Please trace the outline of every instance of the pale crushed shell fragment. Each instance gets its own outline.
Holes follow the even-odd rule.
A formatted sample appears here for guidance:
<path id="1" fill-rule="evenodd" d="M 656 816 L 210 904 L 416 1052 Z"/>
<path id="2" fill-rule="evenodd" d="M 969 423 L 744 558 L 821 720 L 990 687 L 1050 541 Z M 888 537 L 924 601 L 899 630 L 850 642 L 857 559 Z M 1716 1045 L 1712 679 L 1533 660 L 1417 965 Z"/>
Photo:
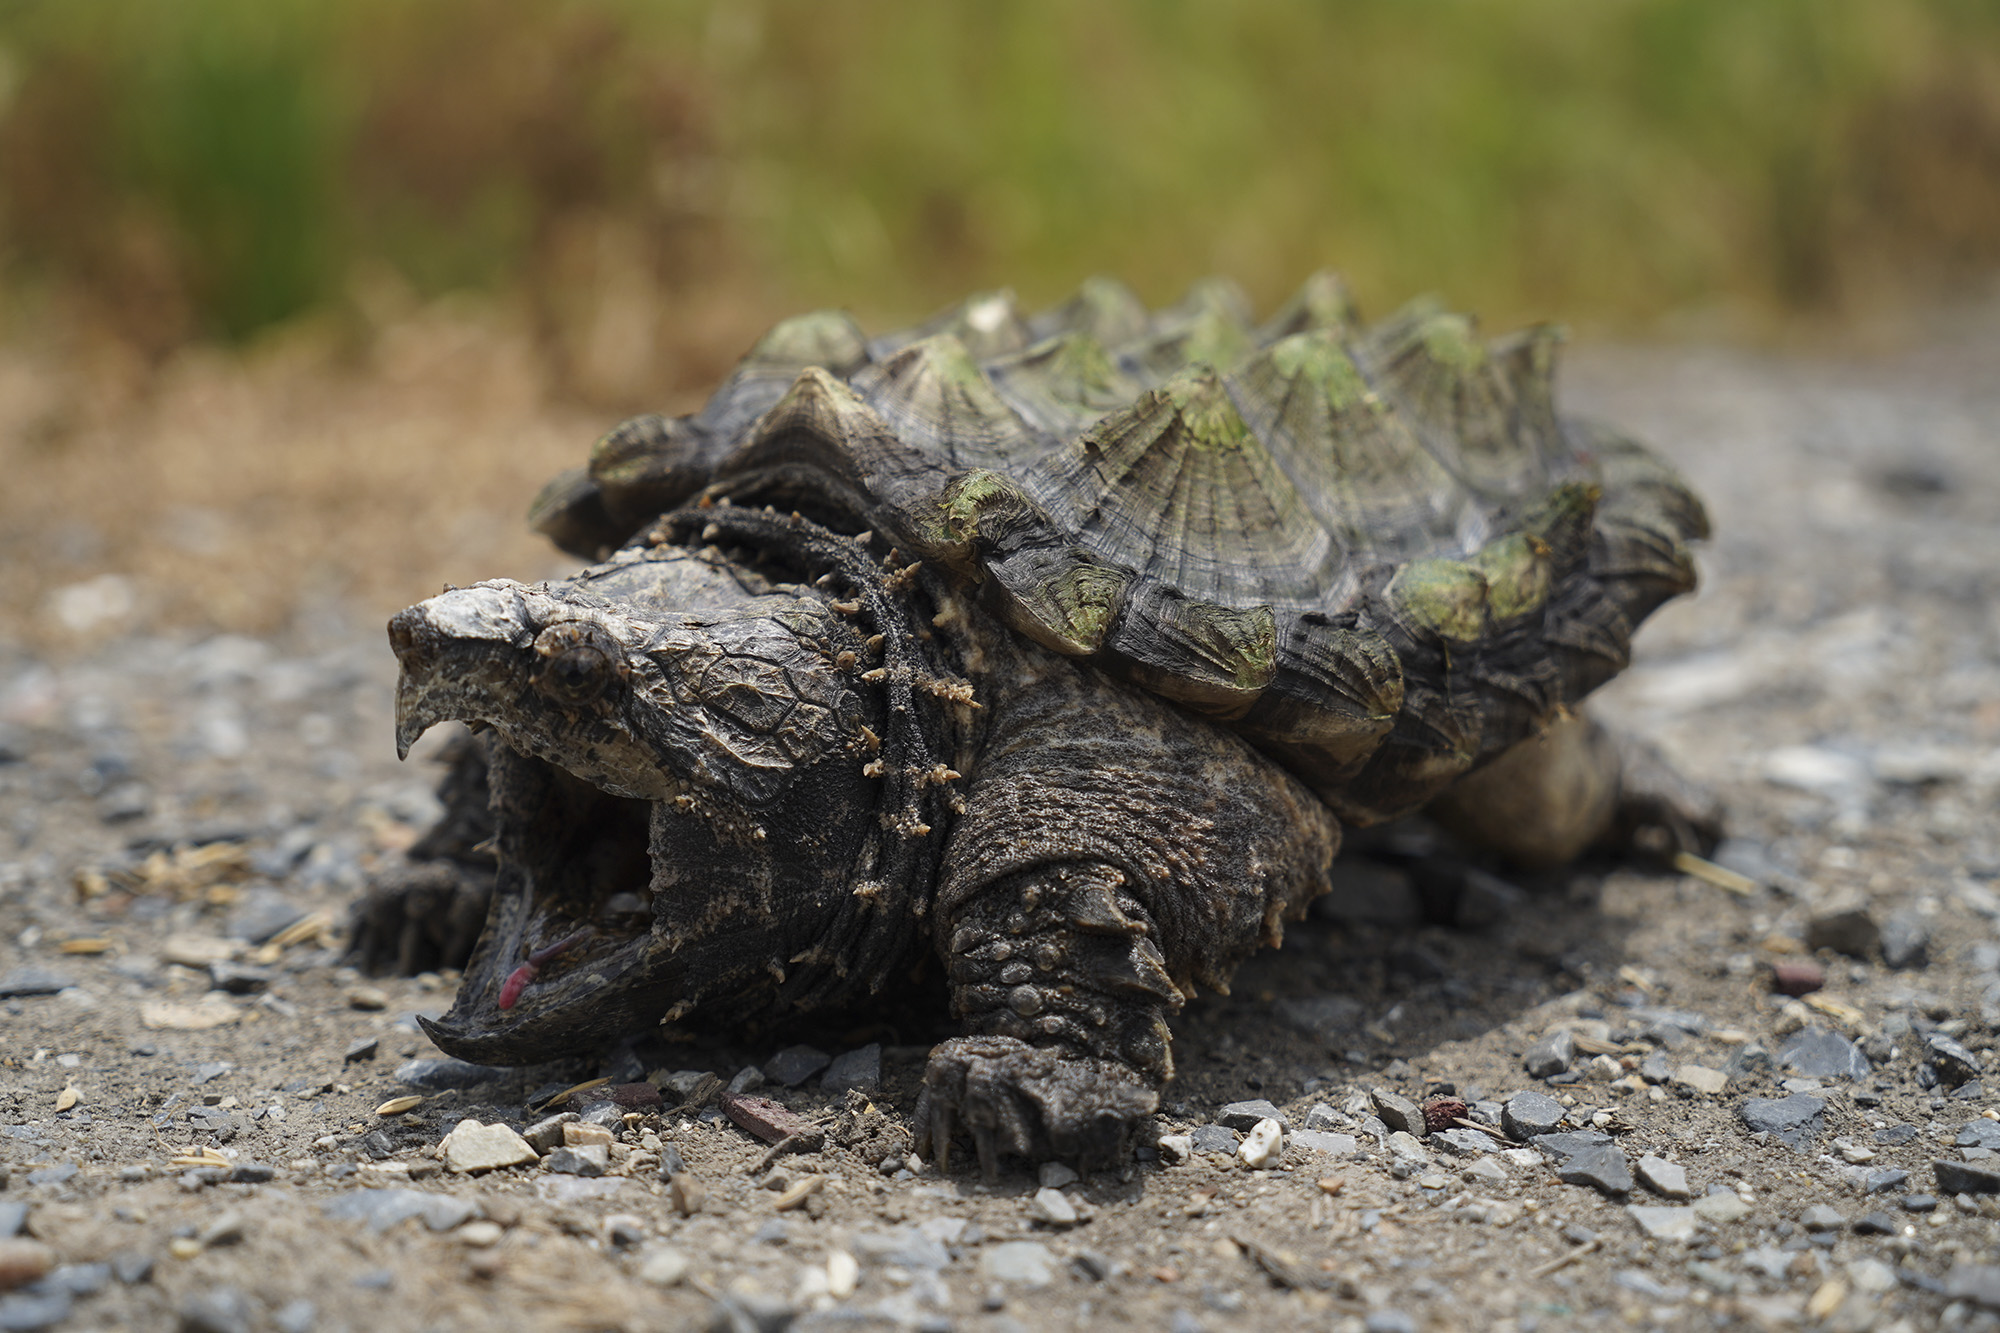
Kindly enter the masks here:
<path id="1" fill-rule="evenodd" d="M 858 1284 L 859 1274 L 858 1262 L 853 1255 L 844 1250 L 834 1250 L 826 1257 L 827 1292 L 837 1300 L 844 1300 L 853 1294 Z"/>
<path id="2" fill-rule="evenodd" d="M 75 1107 L 80 1099 L 80 1095 L 77 1089 L 72 1085 L 63 1088 L 57 1097 L 54 1109 L 58 1112 L 67 1111 Z"/>
<path id="3" fill-rule="evenodd" d="M 512 1128 L 503 1124 L 483 1125 L 475 1119 L 468 1118 L 460 1122 L 440 1143 L 447 1165 L 454 1173 L 470 1173 L 535 1162 L 539 1159 L 533 1148 Z"/>

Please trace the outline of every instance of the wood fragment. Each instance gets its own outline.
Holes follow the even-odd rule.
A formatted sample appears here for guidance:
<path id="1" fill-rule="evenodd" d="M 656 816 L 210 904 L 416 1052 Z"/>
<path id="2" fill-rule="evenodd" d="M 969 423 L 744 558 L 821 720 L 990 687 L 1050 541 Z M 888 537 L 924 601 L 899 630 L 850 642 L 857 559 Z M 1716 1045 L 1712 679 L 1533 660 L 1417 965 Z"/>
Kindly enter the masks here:
<path id="1" fill-rule="evenodd" d="M 1529 1277 L 1537 1279 L 1549 1276 L 1602 1248 L 1602 1239 L 1594 1239 L 1530 1271 Z"/>
<path id="2" fill-rule="evenodd" d="M 780 1194 L 775 1203 L 775 1211 L 784 1212 L 794 1210 L 805 1204 L 808 1199 L 826 1184 L 827 1176 L 814 1174 L 803 1177 Z"/>

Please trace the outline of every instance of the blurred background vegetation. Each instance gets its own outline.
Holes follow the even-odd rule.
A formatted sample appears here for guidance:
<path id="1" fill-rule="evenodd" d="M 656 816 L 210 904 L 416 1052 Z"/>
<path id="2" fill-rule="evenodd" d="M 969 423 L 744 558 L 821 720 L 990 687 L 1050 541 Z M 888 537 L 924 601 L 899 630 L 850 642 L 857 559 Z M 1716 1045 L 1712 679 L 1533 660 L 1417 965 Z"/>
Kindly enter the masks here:
<path id="1" fill-rule="evenodd" d="M 756 323 L 804 304 L 844 303 L 873 323 L 915 317 L 971 288 L 1012 284 L 1029 303 L 1052 302 L 1089 272 L 1115 271 L 1156 302 L 1211 269 L 1234 274 L 1267 307 L 1311 268 L 1339 266 L 1372 311 L 1430 289 L 1501 322 L 1552 316 L 1617 327 L 1764 328 L 1928 296 L 2000 261 L 2000 7 L 1987 0 L 1256 0 L 929 4 L 787 0 L 339 0 L 7 0 L 0 8 L 0 254 L 16 324 L 79 319 L 157 358 L 192 339 L 250 340 L 279 323 L 470 289 L 522 302 L 558 373 L 590 396 L 623 397 L 728 361 Z"/>
<path id="2" fill-rule="evenodd" d="M 1341 268 L 1370 314 L 1432 291 L 1500 326 L 1559 317 L 1593 338 L 1841 338 L 1987 285 L 2000 268 L 2000 5 L 1991 0 L 1053 0 L 922 3 L 859 0 L 0 0 L 0 564 L 0 644 L 168 626 L 262 630 L 352 607 L 370 619 L 449 580 L 546 571 L 549 554 L 518 517 L 537 485 L 626 409 L 689 410 L 764 326 L 803 307 L 844 304 L 875 330 L 918 319 L 969 291 L 1008 285 L 1035 308 L 1108 271 L 1160 304 L 1211 271 L 1235 276 L 1266 311 L 1314 268 Z"/>

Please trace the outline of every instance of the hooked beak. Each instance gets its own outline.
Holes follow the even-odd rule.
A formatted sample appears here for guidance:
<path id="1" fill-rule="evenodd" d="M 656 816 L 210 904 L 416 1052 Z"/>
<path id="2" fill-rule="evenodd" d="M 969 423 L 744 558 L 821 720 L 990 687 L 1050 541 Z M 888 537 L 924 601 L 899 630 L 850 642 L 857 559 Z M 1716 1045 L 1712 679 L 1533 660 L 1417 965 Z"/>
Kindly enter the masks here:
<path id="1" fill-rule="evenodd" d="M 396 695 L 396 742 L 398 759 L 405 759 L 414 743 L 432 726 L 448 720 L 478 720 L 490 714 L 504 684 L 516 675 L 511 658 L 532 640 L 517 585 L 491 583 L 447 592 L 395 614 L 388 624 L 388 636 L 401 668 Z"/>

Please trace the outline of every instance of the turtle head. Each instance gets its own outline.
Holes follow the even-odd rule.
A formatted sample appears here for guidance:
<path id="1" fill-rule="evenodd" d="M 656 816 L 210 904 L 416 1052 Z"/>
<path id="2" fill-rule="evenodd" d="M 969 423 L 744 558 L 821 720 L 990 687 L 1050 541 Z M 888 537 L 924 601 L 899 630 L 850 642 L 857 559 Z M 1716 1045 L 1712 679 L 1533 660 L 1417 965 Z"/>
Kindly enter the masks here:
<path id="1" fill-rule="evenodd" d="M 879 833 L 877 782 L 865 773 L 882 706 L 855 668 L 863 640 L 845 620 L 814 598 L 708 588 L 713 600 L 673 610 L 588 578 L 549 586 L 497 581 L 449 591 L 394 616 L 388 631 L 401 668 L 396 700 L 398 752 L 439 721 L 460 720 L 491 733 L 490 779 L 499 875 L 489 916 L 450 1013 L 427 1026 L 443 1050 L 480 1063 L 522 1064 L 569 1054 L 661 1019 L 720 1004 L 759 1007 L 780 1000 L 788 965 L 821 945 Z"/>

